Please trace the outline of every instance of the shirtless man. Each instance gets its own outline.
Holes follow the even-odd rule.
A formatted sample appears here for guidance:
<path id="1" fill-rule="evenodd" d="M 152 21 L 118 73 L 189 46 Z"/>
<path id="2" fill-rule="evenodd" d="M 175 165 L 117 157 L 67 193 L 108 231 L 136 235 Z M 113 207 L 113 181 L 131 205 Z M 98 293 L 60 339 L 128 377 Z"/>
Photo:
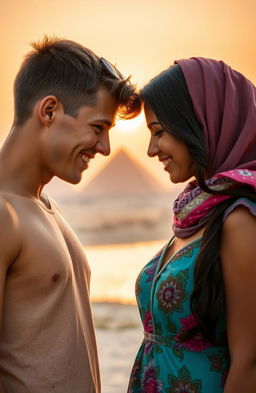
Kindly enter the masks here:
<path id="1" fill-rule="evenodd" d="M 27 55 L 16 78 L 14 87 L 15 107 L 14 124 L 0 152 L 0 300 L 1 329 L 0 334 L 0 393 L 97 393 L 101 391 L 95 337 L 89 300 L 90 271 L 80 243 L 54 204 L 41 190 L 55 176 L 74 184 L 80 181 L 83 172 L 97 153 L 107 156 L 110 152 L 109 131 L 114 124 L 117 113 L 121 111 L 125 117 L 131 117 L 139 111 L 140 103 L 133 86 L 122 78 L 121 74 L 105 60 L 97 56 L 91 51 L 72 41 L 45 38 L 41 43 L 33 44 L 34 50 Z"/>

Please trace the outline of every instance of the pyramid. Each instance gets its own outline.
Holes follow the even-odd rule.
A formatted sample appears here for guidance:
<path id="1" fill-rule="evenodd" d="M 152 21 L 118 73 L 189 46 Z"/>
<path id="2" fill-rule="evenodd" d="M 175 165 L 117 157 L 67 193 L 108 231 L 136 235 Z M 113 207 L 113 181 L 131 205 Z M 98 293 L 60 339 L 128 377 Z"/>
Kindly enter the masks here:
<path id="1" fill-rule="evenodd" d="M 166 193 L 166 189 L 149 173 L 124 150 L 119 150 L 108 163 L 91 181 L 80 193 L 80 198 L 92 198 L 123 197 L 141 195 L 153 195 Z"/>

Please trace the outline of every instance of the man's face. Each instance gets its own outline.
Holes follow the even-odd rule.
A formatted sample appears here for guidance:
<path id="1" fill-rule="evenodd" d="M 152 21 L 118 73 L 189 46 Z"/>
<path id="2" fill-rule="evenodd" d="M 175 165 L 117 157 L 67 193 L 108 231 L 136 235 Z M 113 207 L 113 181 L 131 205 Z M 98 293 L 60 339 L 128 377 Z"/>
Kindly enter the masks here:
<path id="1" fill-rule="evenodd" d="M 77 184 L 81 179 L 83 171 L 87 169 L 90 161 L 98 153 L 106 156 L 110 154 L 109 130 L 114 126 L 118 107 L 117 103 L 108 91 L 104 88 L 100 88 L 96 94 L 96 102 L 94 106 L 85 106 L 80 108 L 76 118 L 64 113 L 62 106 L 56 113 L 52 124 L 44 135 L 42 148 L 45 176 L 48 177 L 56 176 L 70 183 Z"/>

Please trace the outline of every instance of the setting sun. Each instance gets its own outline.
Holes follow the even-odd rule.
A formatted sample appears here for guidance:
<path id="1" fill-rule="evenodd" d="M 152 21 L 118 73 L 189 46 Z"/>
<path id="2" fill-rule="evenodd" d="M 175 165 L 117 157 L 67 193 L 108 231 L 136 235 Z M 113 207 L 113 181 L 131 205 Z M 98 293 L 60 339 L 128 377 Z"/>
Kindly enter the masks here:
<path id="1" fill-rule="evenodd" d="M 205 251 L 206 240 L 223 260 L 216 258 L 221 285 L 209 286 L 217 293 L 220 304 L 230 306 L 230 319 L 237 320 L 243 307 L 253 313 L 252 289 L 254 285 L 252 252 L 245 237 L 240 238 L 246 252 L 235 253 L 231 246 L 239 239 L 239 228 L 234 228 L 234 239 L 225 231 L 225 252 L 221 253 L 205 234 L 202 240 L 203 225 L 212 220 L 213 214 L 206 210 L 224 201 L 231 205 L 218 205 L 214 222 L 216 244 L 222 244 L 217 228 L 222 228 L 221 210 L 226 216 L 232 211 L 235 195 L 218 195 L 220 199 L 198 201 L 202 195 L 199 187 L 183 194 L 185 183 L 171 184 L 172 173 L 185 173 L 184 178 L 196 173 L 194 163 L 209 155 L 203 150 L 196 119 L 190 124 L 183 94 L 187 91 L 184 81 L 180 102 L 160 101 L 165 95 L 160 87 L 152 105 L 159 120 L 173 107 L 183 115 L 182 131 L 195 129 L 195 140 L 200 140 L 199 156 L 183 161 L 171 137 L 165 136 L 157 146 L 156 154 L 152 154 L 152 133 L 147 127 L 143 110 L 136 118 L 129 120 L 114 119 L 115 126 L 109 130 L 85 118 L 81 124 L 63 114 L 64 103 L 45 106 L 39 85 L 33 88 L 39 102 L 30 104 L 31 116 L 19 123 L 14 112 L 13 84 L 24 56 L 32 49 L 30 43 L 41 41 L 45 36 L 76 41 L 94 52 L 99 66 L 103 56 L 140 90 L 150 81 L 178 60 L 199 57 L 221 60 L 256 83 L 256 0 L 142 0 L 138 1 L 114 0 L 43 0 L 1 0 L 0 79 L 0 126 L 2 213 L 1 304 L 4 304 L 0 345 L 0 392 L 83 392 L 100 392 L 90 375 L 97 381 L 97 353 L 94 343 L 94 324 L 98 348 L 102 393 L 145 392 L 222 392 L 229 362 L 226 345 L 215 347 L 199 333 L 187 340 L 193 330 L 205 326 L 206 318 L 201 321 L 195 317 L 189 304 L 194 283 L 193 272 L 201 242 Z M 253 373 L 254 330 L 250 325 L 251 321 L 244 311 L 240 326 L 233 326 L 232 352 L 242 352 L 228 379 L 250 384 L 252 391 L 256 389 L 249 380 L 256 377 Z M 214 326 L 207 328 L 209 337 L 227 339 L 224 308 L 219 306 L 221 320 L 215 335 Z M 85 102 L 87 76 L 77 99 L 71 95 L 74 104 L 99 105 L 93 94 Z M 95 95 L 104 82 L 96 72 L 88 71 L 88 78 L 94 77 Z M 215 117 L 212 104 L 206 117 L 215 126 L 220 124 L 220 118 Z M 187 228 L 176 228 L 177 217 L 185 211 Z M 241 120 L 239 111 L 230 112 L 223 117 L 227 124 L 234 118 Z M 219 140 L 228 142 L 229 135 L 218 137 L 212 132 L 218 141 L 216 155 L 223 149 Z M 225 164 L 240 154 L 231 141 L 232 159 L 227 153 Z M 79 179 L 84 172 L 80 184 L 70 184 L 60 179 Z M 247 198 L 240 217 L 244 220 L 246 207 L 254 208 Z M 239 271 L 249 280 L 248 295 Z M 30 98 L 25 89 L 19 101 L 26 103 Z M 135 358 L 144 333 L 146 340 L 138 353 L 144 356 Z M 217 315 L 218 308 L 213 299 L 210 310 Z M 34 79 L 30 68 L 25 85 Z M 208 90 L 206 96 L 210 101 L 216 92 Z M 207 302 L 197 302 L 205 309 L 200 313 L 205 315 Z M 53 76 L 47 67 L 46 83 Z M 245 340 L 241 333 L 247 329 L 250 334 Z M 62 57 L 63 64 L 70 62 L 67 54 Z M 224 392 L 239 391 L 229 385 Z M 211 298 L 211 293 L 205 289 L 199 295 L 206 295 Z M 254 143 L 246 143 L 244 147 L 253 150 Z M 222 193 L 229 193 L 224 179 Z M 244 260 L 252 269 L 247 275 Z M 228 302 L 221 295 L 227 288 Z M 170 124 L 175 124 L 175 117 L 170 113 Z M 69 82 L 79 78 L 72 72 Z M 56 77 L 57 88 L 54 94 L 59 95 L 59 83 Z M 141 305 L 140 311 L 135 305 L 137 297 Z M 167 80 L 165 87 L 174 96 Z M 217 375 L 219 387 L 213 387 Z M 191 210 L 196 202 L 199 211 Z M 205 271 L 210 269 L 205 258 Z M 209 152 L 215 148 L 211 142 Z M 92 305 L 92 322 L 89 299 Z M 248 229 L 252 218 L 248 218 Z M 13 379 L 13 385 L 6 386 Z"/>
<path id="2" fill-rule="evenodd" d="M 142 112 L 140 115 L 133 119 L 129 120 L 118 120 L 116 123 L 116 129 L 119 129 L 117 130 L 125 133 L 136 132 L 137 132 L 140 127 L 144 125 L 145 121 L 144 115 Z"/>

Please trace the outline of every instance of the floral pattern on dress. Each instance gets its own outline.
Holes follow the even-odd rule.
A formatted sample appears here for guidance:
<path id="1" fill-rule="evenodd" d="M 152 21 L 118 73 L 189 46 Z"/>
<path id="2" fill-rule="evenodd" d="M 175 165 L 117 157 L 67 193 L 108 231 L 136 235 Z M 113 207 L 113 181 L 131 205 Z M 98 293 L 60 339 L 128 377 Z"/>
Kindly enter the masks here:
<path id="1" fill-rule="evenodd" d="M 162 270 L 160 266 L 165 254 L 166 246 L 160 257 L 155 257 L 144 267 L 139 276 L 140 293 L 137 297 L 142 321 L 145 332 L 145 336 L 137 355 L 131 375 L 128 391 L 130 393 L 222 393 L 230 363 L 227 345 L 219 346 L 210 346 L 199 336 L 195 336 L 196 341 L 181 342 L 178 338 L 181 331 L 191 327 L 196 323 L 190 305 L 191 294 L 194 286 L 194 269 L 198 255 L 200 251 L 201 241 L 196 240 L 177 253 L 174 264 L 172 257 Z M 225 316 L 224 314 L 216 333 L 218 337 L 226 330 Z"/>
<path id="2" fill-rule="evenodd" d="M 161 255 L 161 253 L 163 249 L 161 249 L 160 252 L 157 253 L 153 259 L 153 264 L 150 263 L 150 265 L 147 269 L 147 266 L 138 276 L 135 285 L 135 291 L 136 297 L 139 297 L 140 293 L 141 293 L 141 289 L 140 285 L 141 275 L 146 273 L 146 274 L 150 276 L 148 277 L 147 282 L 152 282 L 157 268 L 159 259 Z"/>
<path id="3" fill-rule="evenodd" d="M 146 340 L 145 339 L 144 352 L 148 357 L 148 358 L 152 358 L 153 355 L 152 351 L 154 343 L 152 341 Z"/>
<path id="4" fill-rule="evenodd" d="M 144 330 L 145 332 L 152 333 L 153 331 L 153 324 L 152 315 L 150 311 L 147 311 L 145 314 L 143 322 Z"/>
<path id="5" fill-rule="evenodd" d="M 158 263 L 159 259 L 159 256 L 157 256 L 152 265 L 152 266 L 147 269 L 145 269 L 145 273 L 149 276 L 147 280 L 147 282 L 153 281 L 153 280 L 155 273 Z"/>
<path id="6" fill-rule="evenodd" d="M 210 362 L 210 370 L 216 372 L 220 373 L 222 374 L 221 379 L 221 384 L 223 388 L 225 388 L 224 387 L 227 377 L 229 369 L 226 366 L 226 362 L 224 361 L 225 357 L 223 357 L 223 356 L 225 353 L 223 355 L 215 354 L 208 355 L 208 358 Z"/>
<path id="7" fill-rule="evenodd" d="M 142 391 L 146 393 L 161 393 L 162 391 L 162 383 L 158 377 L 159 375 L 159 367 L 154 367 L 153 361 L 150 361 L 146 367 L 144 368 L 142 378 Z"/>
<path id="8" fill-rule="evenodd" d="M 200 247 L 202 243 L 202 240 L 200 239 L 188 245 L 183 248 L 179 251 L 173 256 L 172 261 L 173 262 L 177 260 L 182 257 L 188 257 L 188 258 L 192 256 L 193 251 L 194 247 Z"/>
<path id="9" fill-rule="evenodd" d="M 224 363 L 223 358 L 217 355 L 209 355 L 208 358 L 210 362 L 210 369 L 211 371 L 220 372 L 222 370 Z"/>
<path id="10" fill-rule="evenodd" d="M 130 381 L 128 393 L 132 392 L 134 388 L 138 387 L 140 384 L 141 365 L 141 360 L 137 358 L 134 363 L 130 378 Z"/>
<path id="11" fill-rule="evenodd" d="M 185 290 L 185 280 L 188 276 L 188 270 L 183 270 L 175 278 L 172 274 L 164 281 L 161 284 L 157 293 L 158 304 L 160 309 L 164 311 L 165 313 L 169 314 L 174 311 L 182 311 L 183 307 L 182 306 L 182 302 L 187 299 L 189 295 Z"/>
<path id="12" fill-rule="evenodd" d="M 201 380 L 192 380 L 191 375 L 189 371 L 186 366 L 183 366 L 182 368 L 178 370 L 178 376 L 176 377 L 172 375 L 168 376 L 170 386 L 166 390 L 167 393 L 200 393 L 201 391 Z"/>
<path id="13" fill-rule="evenodd" d="M 208 347 L 211 347 L 212 345 L 209 341 L 202 337 L 203 336 L 199 333 L 195 335 L 195 336 L 184 342 L 180 340 L 179 335 L 179 334 L 175 336 L 175 339 L 176 343 L 174 344 L 174 348 L 182 350 L 183 349 L 187 349 L 191 351 L 200 352 L 204 350 Z M 180 321 L 182 326 L 181 331 L 184 331 L 192 328 L 196 326 L 197 322 L 195 317 L 192 314 L 185 318 L 180 318 Z"/>

